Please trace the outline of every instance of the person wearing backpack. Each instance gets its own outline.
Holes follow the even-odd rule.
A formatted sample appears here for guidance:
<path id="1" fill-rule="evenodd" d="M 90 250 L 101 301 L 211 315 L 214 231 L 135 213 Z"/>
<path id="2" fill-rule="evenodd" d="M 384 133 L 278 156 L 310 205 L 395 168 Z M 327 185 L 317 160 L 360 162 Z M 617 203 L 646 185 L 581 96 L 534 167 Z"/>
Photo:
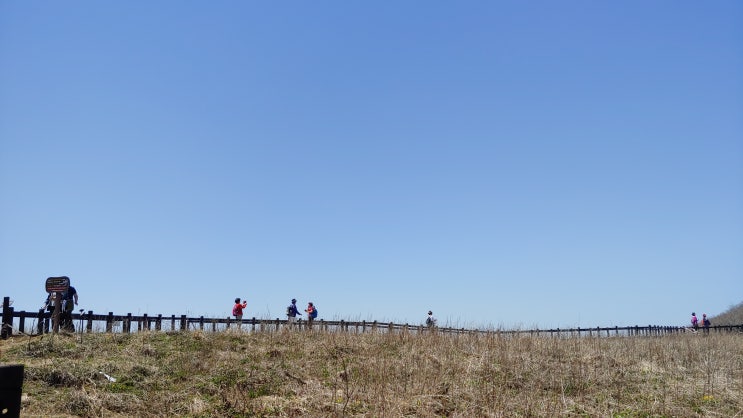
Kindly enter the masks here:
<path id="1" fill-rule="evenodd" d="M 429 310 L 428 312 L 428 316 L 426 320 L 426 324 L 428 328 L 432 329 L 434 328 L 436 324 L 436 320 L 434 316 L 433 315 L 432 311 Z"/>
<path id="2" fill-rule="evenodd" d="M 316 318 L 318 313 L 317 309 L 314 305 L 313 302 L 309 302 L 308 305 L 307 309 L 304 309 L 308 316 L 307 325 L 307 329 L 311 329 L 315 318 Z"/>
<path id="3" fill-rule="evenodd" d="M 72 318 L 72 313 L 74 309 L 74 306 L 78 304 L 78 294 L 76 290 L 73 286 L 69 286 L 67 291 L 62 293 L 62 302 L 60 316 L 60 328 L 65 331 L 72 332 L 75 330 Z"/>
<path id="4" fill-rule="evenodd" d="M 292 299 L 290 305 L 286 308 L 287 321 L 290 328 L 293 328 L 296 322 L 296 317 L 297 315 L 301 316 L 301 313 L 298 312 L 298 309 L 296 305 L 296 299 Z"/>
<path id="5" fill-rule="evenodd" d="M 707 317 L 706 312 L 703 316 L 702 322 L 704 329 L 705 333 L 709 333 L 709 328 L 711 324 L 711 322 Z"/>
<path id="6" fill-rule="evenodd" d="M 232 310 L 232 314 L 235 318 L 238 324 L 238 328 L 241 328 L 243 313 L 243 309 L 245 309 L 247 305 L 247 301 L 242 301 L 242 304 L 241 302 L 241 298 L 236 298 L 235 301 L 235 305 L 234 305 Z"/>
<path id="7" fill-rule="evenodd" d="M 698 320 L 694 311 L 693 313 L 692 311 L 691 324 L 694 331 L 697 331 L 698 327 Z"/>

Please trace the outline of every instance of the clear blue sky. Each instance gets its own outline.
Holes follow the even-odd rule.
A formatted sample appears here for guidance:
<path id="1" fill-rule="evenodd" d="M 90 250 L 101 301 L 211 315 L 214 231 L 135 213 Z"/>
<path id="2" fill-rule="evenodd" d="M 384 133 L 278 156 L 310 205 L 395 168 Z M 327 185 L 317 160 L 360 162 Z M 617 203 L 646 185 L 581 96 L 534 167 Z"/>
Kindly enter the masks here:
<path id="1" fill-rule="evenodd" d="M 421 323 L 431 308 L 442 323 L 457 326 L 547 327 L 685 324 L 692 311 L 714 315 L 743 300 L 743 2 L 654 1 L 280 2 L 218 1 L 99 2 L 7 1 L 0 3 L 0 296 L 11 296 L 18 311 L 39 309 L 47 276 L 68 275 L 80 293 L 80 308 L 100 312 L 228 316 L 235 296 L 248 299 L 247 316 L 279 318 L 291 298 L 316 302 L 323 318 Z"/>

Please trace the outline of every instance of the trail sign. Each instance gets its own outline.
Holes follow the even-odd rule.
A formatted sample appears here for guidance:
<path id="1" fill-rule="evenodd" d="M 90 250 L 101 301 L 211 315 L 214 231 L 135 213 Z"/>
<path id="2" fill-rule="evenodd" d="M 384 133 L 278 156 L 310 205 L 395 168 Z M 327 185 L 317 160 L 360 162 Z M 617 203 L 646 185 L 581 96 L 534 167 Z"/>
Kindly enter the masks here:
<path id="1" fill-rule="evenodd" d="M 66 292 L 70 285 L 70 281 L 69 277 L 65 276 L 61 276 L 59 277 L 51 277 L 47 278 L 45 287 L 47 293 L 54 292 Z"/>

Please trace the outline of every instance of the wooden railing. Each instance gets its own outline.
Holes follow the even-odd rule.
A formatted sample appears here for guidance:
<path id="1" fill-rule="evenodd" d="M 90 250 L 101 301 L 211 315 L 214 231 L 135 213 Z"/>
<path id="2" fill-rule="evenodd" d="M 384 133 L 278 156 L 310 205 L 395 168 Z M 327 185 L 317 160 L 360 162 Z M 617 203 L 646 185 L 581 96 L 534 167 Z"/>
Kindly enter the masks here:
<path id="1" fill-rule="evenodd" d="M 366 333 L 364 332 L 413 333 L 429 332 L 433 330 L 424 325 L 385 323 L 374 321 L 316 320 L 311 324 L 300 319 L 293 326 L 285 319 L 262 319 L 252 318 L 239 321 L 229 317 L 221 318 L 189 317 L 185 315 L 158 316 L 142 315 L 116 315 L 112 312 L 101 314 L 81 311 L 71 315 L 76 332 L 111 332 L 128 333 L 146 331 L 178 331 L 199 330 L 216 332 L 236 328 L 252 332 L 269 332 L 294 327 L 301 329 L 311 328 L 324 331 Z M 435 332 L 453 334 L 494 334 L 500 336 L 544 336 L 561 338 L 589 336 L 651 336 L 673 334 L 685 332 L 743 332 L 743 325 L 718 325 L 692 330 L 686 327 L 649 325 L 645 326 L 636 326 L 583 328 L 516 330 L 488 329 L 473 329 L 446 327 L 435 327 Z M 7 338 L 15 334 L 38 335 L 49 333 L 52 313 L 41 310 L 36 312 L 16 311 L 10 306 L 9 297 L 5 297 L 3 302 L 2 319 L 2 339 Z"/>

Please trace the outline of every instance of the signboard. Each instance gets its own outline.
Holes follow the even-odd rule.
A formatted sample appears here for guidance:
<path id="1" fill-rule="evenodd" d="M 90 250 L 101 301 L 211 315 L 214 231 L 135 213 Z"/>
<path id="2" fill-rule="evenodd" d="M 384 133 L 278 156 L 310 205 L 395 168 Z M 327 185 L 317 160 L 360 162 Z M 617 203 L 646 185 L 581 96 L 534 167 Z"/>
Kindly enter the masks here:
<path id="1" fill-rule="evenodd" d="M 47 293 L 54 292 L 66 292 L 70 285 L 70 281 L 69 277 L 65 276 L 59 277 L 51 277 L 47 278 L 45 287 Z"/>

